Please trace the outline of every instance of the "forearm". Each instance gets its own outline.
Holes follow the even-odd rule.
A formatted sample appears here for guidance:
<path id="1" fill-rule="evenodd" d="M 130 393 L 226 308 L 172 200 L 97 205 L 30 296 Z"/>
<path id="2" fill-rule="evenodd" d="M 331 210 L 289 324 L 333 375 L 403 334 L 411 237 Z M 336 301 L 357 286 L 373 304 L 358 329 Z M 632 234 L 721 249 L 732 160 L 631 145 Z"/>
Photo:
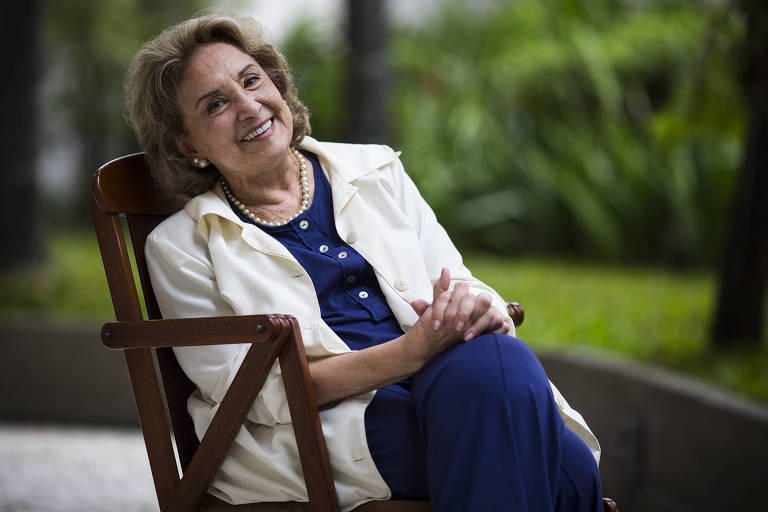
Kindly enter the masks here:
<path id="1" fill-rule="evenodd" d="M 412 355 L 406 348 L 408 333 L 399 338 L 361 350 L 347 353 L 308 363 L 318 405 L 326 405 L 400 381 L 416 373 L 424 363 L 421 359 Z"/>

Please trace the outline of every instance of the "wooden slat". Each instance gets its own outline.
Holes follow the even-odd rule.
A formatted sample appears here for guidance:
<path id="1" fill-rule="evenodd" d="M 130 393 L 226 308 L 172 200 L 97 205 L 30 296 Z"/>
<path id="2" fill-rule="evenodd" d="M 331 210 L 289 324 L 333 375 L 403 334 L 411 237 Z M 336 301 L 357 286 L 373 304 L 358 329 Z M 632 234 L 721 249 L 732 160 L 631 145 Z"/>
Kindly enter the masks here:
<path id="1" fill-rule="evenodd" d="M 147 237 L 156 226 L 166 218 L 165 216 L 149 215 L 133 215 L 127 217 L 127 222 L 131 238 L 138 275 L 141 283 L 148 315 L 149 319 L 160 319 L 162 316 L 154 294 L 144 252 Z"/>
<path id="2" fill-rule="evenodd" d="M 244 315 L 242 316 L 190 318 L 112 322 L 103 325 L 101 336 L 104 345 L 112 349 L 129 349 L 192 346 L 245 343 L 259 343 L 273 341 L 280 331 L 275 328 L 275 315 Z"/>
<path id="3" fill-rule="evenodd" d="M 172 502 L 175 489 L 179 481 L 178 471 L 159 385 L 154 368 L 151 351 L 146 349 L 126 350 L 125 355 L 137 408 L 160 507 L 163 511 L 168 510 Z"/>
<path id="4" fill-rule="evenodd" d="M 339 511 L 339 506 L 321 425 L 313 386 L 306 359 L 303 343 L 298 322 L 292 317 L 285 317 L 281 319 L 288 327 L 289 338 L 282 349 L 279 358 L 283 380 L 309 499 L 316 511 Z"/>
<path id="5" fill-rule="evenodd" d="M 147 350 L 127 350 L 125 355 L 151 470 L 161 510 L 167 510 L 171 503 L 174 491 L 179 481 L 179 477 L 169 430 L 151 351 Z M 95 229 L 117 320 L 126 321 L 141 321 L 142 314 L 121 222 L 117 214 L 104 214 L 98 205 L 99 194 L 95 193 L 92 207 Z"/>
<path id="6" fill-rule="evenodd" d="M 98 208 L 95 198 L 92 207 L 95 228 L 115 313 L 118 320 L 142 320 L 142 314 L 127 250 L 119 217 L 115 214 L 103 214 Z"/>

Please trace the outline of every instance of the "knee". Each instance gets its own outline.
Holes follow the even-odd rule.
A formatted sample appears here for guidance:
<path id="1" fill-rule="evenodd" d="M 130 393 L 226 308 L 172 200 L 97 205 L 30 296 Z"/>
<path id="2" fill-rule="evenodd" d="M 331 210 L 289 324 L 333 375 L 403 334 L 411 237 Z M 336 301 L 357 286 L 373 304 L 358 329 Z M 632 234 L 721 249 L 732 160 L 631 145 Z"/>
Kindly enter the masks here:
<path id="1" fill-rule="evenodd" d="M 549 382 L 538 360 L 529 348 L 521 341 L 515 338 L 496 334 L 486 334 L 469 342 L 460 344 L 433 359 L 414 378 L 414 387 L 423 386 L 426 381 L 432 390 L 436 389 L 455 400 L 492 400 L 501 399 L 508 403 L 529 404 L 531 395 L 550 398 Z"/>

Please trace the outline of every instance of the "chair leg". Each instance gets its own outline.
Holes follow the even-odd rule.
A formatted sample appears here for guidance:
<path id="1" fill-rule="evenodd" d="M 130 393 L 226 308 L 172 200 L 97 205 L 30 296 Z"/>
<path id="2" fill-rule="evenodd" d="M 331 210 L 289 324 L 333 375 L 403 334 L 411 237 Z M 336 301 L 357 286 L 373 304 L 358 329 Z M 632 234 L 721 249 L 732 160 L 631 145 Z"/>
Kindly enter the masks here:
<path id="1" fill-rule="evenodd" d="M 618 512 L 618 507 L 616 503 L 612 499 L 608 498 L 602 498 L 604 512 Z"/>

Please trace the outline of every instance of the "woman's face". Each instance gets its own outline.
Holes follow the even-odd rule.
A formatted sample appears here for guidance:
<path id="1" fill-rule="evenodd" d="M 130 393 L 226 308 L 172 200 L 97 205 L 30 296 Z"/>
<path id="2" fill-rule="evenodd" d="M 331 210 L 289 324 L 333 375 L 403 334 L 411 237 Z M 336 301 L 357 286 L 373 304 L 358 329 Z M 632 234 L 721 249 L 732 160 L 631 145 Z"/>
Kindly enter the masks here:
<path id="1" fill-rule="evenodd" d="M 221 43 L 214 43 L 200 47 L 190 58 L 177 91 L 177 99 L 183 122 L 184 133 L 176 138 L 177 147 L 184 156 L 207 158 L 232 184 L 275 168 L 290 159 L 289 149 L 293 128 L 291 112 L 275 85 L 253 58 L 232 45 Z"/>

